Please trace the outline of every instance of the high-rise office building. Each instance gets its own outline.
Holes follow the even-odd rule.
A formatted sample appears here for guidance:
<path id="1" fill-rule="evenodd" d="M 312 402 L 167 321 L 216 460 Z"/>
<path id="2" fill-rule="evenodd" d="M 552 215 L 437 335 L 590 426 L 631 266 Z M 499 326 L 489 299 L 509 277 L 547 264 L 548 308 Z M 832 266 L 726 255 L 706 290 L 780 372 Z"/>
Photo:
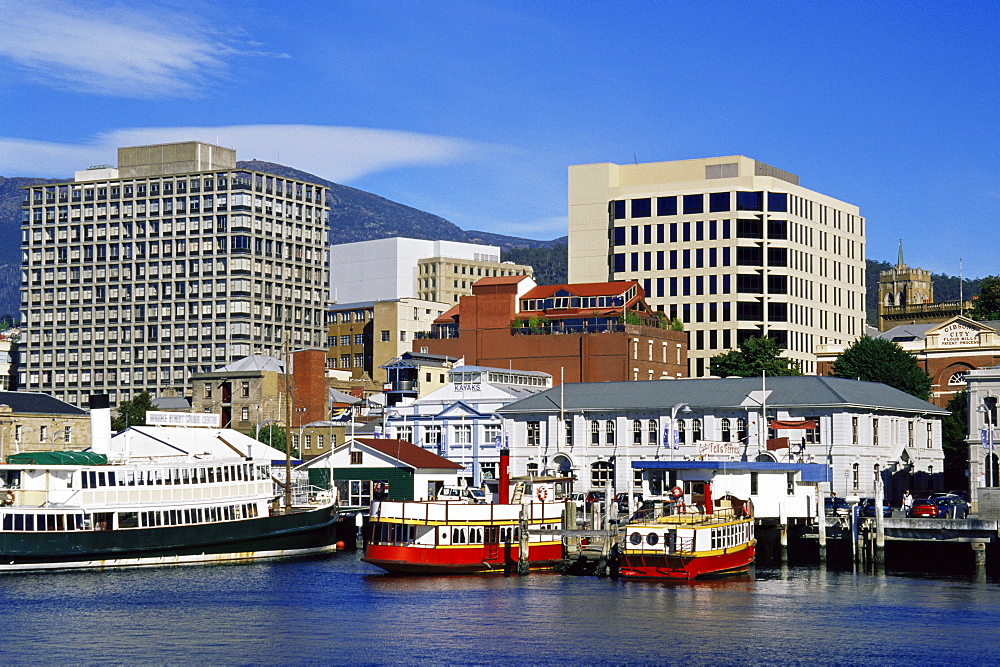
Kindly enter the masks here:
<path id="1" fill-rule="evenodd" d="M 681 320 L 688 334 L 689 373 L 693 377 L 708 375 L 710 358 L 739 345 L 746 337 L 767 335 L 787 348 L 786 356 L 800 362 L 805 373 L 816 372 L 815 345 L 850 342 L 865 332 L 865 223 L 857 207 L 800 186 L 798 176 L 740 155 L 645 164 L 594 164 L 569 167 L 569 282 L 636 280 L 643 285 L 649 305 Z"/>
<path id="2" fill-rule="evenodd" d="M 99 167 L 77 172 L 74 181 L 28 187 L 22 211 L 22 318 L 26 326 L 19 376 L 20 389 L 48 393 L 78 405 L 95 391 L 107 392 L 115 403 L 144 389 L 159 396 L 188 394 L 190 375 L 213 369 L 252 353 L 281 357 L 287 343 L 292 349 L 321 346 L 325 341 L 324 311 L 328 270 L 326 260 L 328 213 L 323 186 L 237 168 L 235 150 L 197 142 L 119 148 L 117 168 Z"/>

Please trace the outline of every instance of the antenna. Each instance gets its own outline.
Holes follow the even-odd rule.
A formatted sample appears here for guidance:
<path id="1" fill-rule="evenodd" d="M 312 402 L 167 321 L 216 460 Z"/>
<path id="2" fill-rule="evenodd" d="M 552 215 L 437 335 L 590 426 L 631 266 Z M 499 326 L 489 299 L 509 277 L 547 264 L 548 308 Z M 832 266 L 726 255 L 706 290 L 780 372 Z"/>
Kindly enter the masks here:
<path id="1" fill-rule="evenodd" d="M 960 315 L 964 315 L 964 276 L 963 261 L 960 257 L 960 279 L 959 288 L 960 294 L 959 303 Z"/>

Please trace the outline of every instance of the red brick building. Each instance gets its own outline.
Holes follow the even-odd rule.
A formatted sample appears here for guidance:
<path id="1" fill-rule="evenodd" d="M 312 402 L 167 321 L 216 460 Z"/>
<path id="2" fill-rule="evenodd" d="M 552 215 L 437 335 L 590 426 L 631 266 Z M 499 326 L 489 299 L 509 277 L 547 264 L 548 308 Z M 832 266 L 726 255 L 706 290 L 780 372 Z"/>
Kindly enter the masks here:
<path id="1" fill-rule="evenodd" d="M 962 316 L 955 316 L 943 322 L 898 325 L 875 337 L 893 341 L 916 357 L 919 365 L 928 373 L 932 381 L 930 402 L 945 408 L 953 396 L 966 388 L 965 375 L 970 370 L 1000 365 L 1000 322 L 978 322 Z M 822 345 L 817 347 L 818 375 L 826 375 L 830 373 L 837 356 L 846 348 L 842 345 Z"/>
<path id="2" fill-rule="evenodd" d="M 548 372 L 556 385 L 562 377 L 566 382 L 649 380 L 687 376 L 687 333 L 662 328 L 663 316 L 649 309 L 641 286 L 635 281 L 539 286 L 527 275 L 481 279 L 472 286 L 472 295 L 462 297 L 459 304 L 434 321 L 433 330 L 414 341 L 413 351 L 464 358 L 464 364 Z"/>

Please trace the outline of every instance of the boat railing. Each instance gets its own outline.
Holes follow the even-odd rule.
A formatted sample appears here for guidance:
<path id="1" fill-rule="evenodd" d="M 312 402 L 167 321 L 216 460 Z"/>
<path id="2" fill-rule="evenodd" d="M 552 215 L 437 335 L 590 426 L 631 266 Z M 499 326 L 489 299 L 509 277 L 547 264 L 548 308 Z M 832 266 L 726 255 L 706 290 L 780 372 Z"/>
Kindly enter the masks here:
<path id="1" fill-rule="evenodd" d="M 559 520 L 565 505 L 561 503 L 531 503 L 502 505 L 498 504 L 473 504 L 450 501 L 377 501 L 372 504 L 370 515 L 373 519 L 379 518 L 421 523 L 483 522 L 487 521 L 519 521 L 521 507 L 525 512 L 525 517 L 529 522 L 542 520 L 553 521 Z"/>
<path id="2" fill-rule="evenodd" d="M 631 517 L 629 523 L 663 523 L 693 525 L 710 525 L 731 522 L 744 517 L 742 514 L 737 514 L 736 508 L 726 507 L 713 508 L 713 513 L 706 513 L 703 507 L 695 505 L 679 506 L 671 505 L 649 508 L 635 512 Z"/>

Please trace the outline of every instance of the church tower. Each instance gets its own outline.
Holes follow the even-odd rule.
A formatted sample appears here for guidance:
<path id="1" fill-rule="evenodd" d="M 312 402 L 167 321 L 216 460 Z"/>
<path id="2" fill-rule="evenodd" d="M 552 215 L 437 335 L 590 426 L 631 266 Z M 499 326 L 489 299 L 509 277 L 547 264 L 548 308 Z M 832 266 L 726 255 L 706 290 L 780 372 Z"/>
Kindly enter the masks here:
<path id="1" fill-rule="evenodd" d="M 933 287 L 930 271 L 907 267 L 903 257 L 902 243 L 900 239 L 897 263 L 893 268 L 880 273 L 879 281 L 878 300 L 879 330 L 884 331 L 897 325 L 907 323 L 907 310 L 921 310 L 913 306 L 933 303 Z"/>

